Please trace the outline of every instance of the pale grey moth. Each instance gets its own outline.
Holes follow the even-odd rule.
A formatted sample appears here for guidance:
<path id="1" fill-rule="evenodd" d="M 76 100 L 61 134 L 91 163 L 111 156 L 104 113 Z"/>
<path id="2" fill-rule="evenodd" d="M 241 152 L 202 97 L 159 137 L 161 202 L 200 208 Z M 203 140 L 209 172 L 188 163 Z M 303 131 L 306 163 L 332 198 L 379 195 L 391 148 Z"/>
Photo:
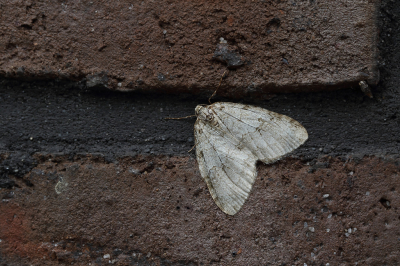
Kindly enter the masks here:
<path id="1" fill-rule="evenodd" d="M 307 131 L 300 123 L 289 117 L 257 107 L 235 103 L 218 102 L 210 105 L 198 105 L 195 110 L 197 118 L 194 128 L 196 148 L 196 154 L 200 172 L 207 185 L 212 197 L 219 208 L 227 214 L 234 215 L 240 210 L 250 193 L 257 175 L 256 164 L 258 160 L 267 164 L 272 163 L 299 147 L 308 139 Z"/>

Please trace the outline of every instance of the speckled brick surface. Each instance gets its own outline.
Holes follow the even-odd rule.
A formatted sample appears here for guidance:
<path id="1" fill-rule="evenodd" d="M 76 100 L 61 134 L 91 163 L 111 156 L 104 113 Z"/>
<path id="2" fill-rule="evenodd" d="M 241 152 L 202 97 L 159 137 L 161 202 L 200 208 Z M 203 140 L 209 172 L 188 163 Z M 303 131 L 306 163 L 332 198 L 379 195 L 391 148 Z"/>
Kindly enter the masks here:
<path id="1" fill-rule="evenodd" d="M 119 90 L 135 90 L 197 93 L 204 90 L 211 91 L 215 89 L 223 72 L 229 67 L 230 72 L 220 91 L 221 96 L 237 97 L 258 93 L 333 89 L 358 85 L 359 80 L 366 80 L 372 84 L 377 84 L 379 77 L 377 66 L 377 18 L 379 1 L 321 1 L 193 1 L 89 1 L 45 2 L 33 1 L 4 1 L 0 7 L 0 75 L 10 77 L 84 80 L 88 87 L 100 85 Z M 217 47 L 226 41 L 227 50 Z"/>
<path id="2" fill-rule="evenodd" d="M 115 163 L 107 163 L 100 157 L 87 156 L 77 157 L 70 161 L 63 157 L 37 156 L 38 165 L 23 178 L 18 180 L 18 186 L 11 191 L 1 189 L 0 247 L 5 258 L 25 258 L 20 260 L 34 265 L 75 264 L 83 265 L 112 262 L 123 266 L 136 261 L 140 265 L 165 265 L 182 262 L 186 265 L 210 264 L 227 265 L 301 265 L 305 263 L 309 265 L 338 265 L 357 262 L 361 265 L 396 265 L 400 263 L 400 209 L 400 181 L 399 176 L 400 160 L 368 157 L 335 159 L 327 157 L 307 162 L 299 160 L 289 159 L 268 166 L 258 165 L 259 174 L 249 199 L 239 213 L 234 216 L 227 216 L 215 205 L 199 173 L 196 161 L 189 157 L 127 157 Z"/>

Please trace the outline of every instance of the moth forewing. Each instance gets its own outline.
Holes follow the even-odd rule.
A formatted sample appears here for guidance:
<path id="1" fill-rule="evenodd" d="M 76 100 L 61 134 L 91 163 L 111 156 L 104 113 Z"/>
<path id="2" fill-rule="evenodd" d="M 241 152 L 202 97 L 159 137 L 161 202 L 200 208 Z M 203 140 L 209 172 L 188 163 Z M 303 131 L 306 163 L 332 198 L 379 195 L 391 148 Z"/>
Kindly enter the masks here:
<path id="1" fill-rule="evenodd" d="M 308 137 L 307 132 L 303 126 L 292 118 L 257 107 L 247 105 L 231 103 L 214 103 L 213 110 L 228 131 L 254 153 L 261 162 L 270 163 L 275 161 L 294 150 L 306 141 Z"/>
<path id="2" fill-rule="evenodd" d="M 256 159 L 252 153 L 247 149 L 240 150 L 236 148 L 240 144 L 237 139 L 214 126 L 201 120 L 197 120 L 195 125 L 196 149 L 197 159 L 199 166 L 200 172 L 205 181 L 214 200 L 218 206 L 226 213 L 232 215 L 236 213 L 244 203 L 250 192 L 256 176 L 256 170 L 255 165 Z"/>
<path id="3" fill-rule="evenodd" d="M 248 198 L 257 175 L 256 164 L 258 160 L 268 163 L 273 162 L 297 148 L 306 141 L 308 137 L 307 132 L 301 124 L 286 116 L 257 107 L 240 104 L 219 102 L 208 106 L 200 105 L 196 107 L 197 120 L 195 124 L 196 153 L 201 175 L 204 179 L 215 202 L 221 210 L 230 215 L 236 214 Z"/>

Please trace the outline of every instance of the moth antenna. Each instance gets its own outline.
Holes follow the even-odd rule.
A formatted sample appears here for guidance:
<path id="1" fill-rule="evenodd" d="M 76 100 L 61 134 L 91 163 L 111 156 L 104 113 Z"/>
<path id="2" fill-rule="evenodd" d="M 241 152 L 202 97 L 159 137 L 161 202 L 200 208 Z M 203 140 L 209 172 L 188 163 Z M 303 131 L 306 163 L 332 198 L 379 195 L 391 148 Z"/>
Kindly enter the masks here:
<path id="1" fill-rule="evenodd" d="M 184 119 L 192 117 L 195 117 L 197 115 L 191 115 L 189 116 L 177 118 L 171 118 L 167 117 L 163 119 L 170 120 L 177 120 Z"/>
<path id="2" fill-rule="evenodd" d="M 223 78 L 224 78 L 227 71 L 225 71 L 222 76 L 220 80 L 219 84 L 217 88 L 208 100 L 210 105 L 211 103 L 211 101 L 210 101 L 212 97 L 214 97 L 216 95 L 217 91 L 219 88 L 222 82 Z"/>

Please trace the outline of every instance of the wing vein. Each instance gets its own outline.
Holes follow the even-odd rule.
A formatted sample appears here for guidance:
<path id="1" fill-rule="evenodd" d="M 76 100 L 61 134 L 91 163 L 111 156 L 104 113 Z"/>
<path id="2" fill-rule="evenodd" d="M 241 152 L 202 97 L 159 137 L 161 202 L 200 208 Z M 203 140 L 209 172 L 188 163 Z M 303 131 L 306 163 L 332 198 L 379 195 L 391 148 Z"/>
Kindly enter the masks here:
<path id="1" fill-rule="evenodd" d="M 247 123 L 243 121 L 229 113 L 228 113 L 223 110 L 220 111 L 222 112 L 241 122 L 257 130 L 257 127 L 254 127 L 254 126 Z M 274 135 L 270 134 L 270 136 L 274 139 L 276 143 L 280 144 L 280 142 L 276 139 Z M 285 151 L 283 147 L 281 145 L 280 149 L 281 147 L 281 153 L 285 153 Z M 267 147 L 269 147 L 268 143 L 265 142 L 263 138 L 262 137 L 263 141 L 267 144 Z M 253 141 L 255 140 L 251 137 L 251 134 L 249 134 L 249 135 Z M 227 126 L 224 123 L 225 127 Z"/>
<path id="2" fill-rule="evenodd" d="M 226 171 L 222 166 L 221 168 L 226 175 L 227 177 L 232 183 L 234 185 L 242 191 L 243 191 L 246 196 L 247 192 L 236 184 L 230 177 Z M 208 140 L 210 139 L 207 139 L 208 143 L 212 146 L 213 150 L 215 151 L 220 162 L 223 167 L 224 165 L 224 163 L 223 163 L 219 154 L 217 150 L 213 144 Z M 226 155 L 228 158 L 232 159 L 234 158 L 229 157 L 227 153 Z M 210 170 L 207 171 L 210 172 Z"/>
<path id="3" fill-rule="evenodd" d="M 291 143 L 294 148 L 295 146 L 296 148 L 297 144 L 293 139 L 294 138 L 287 139 L 287 138 L 283 136 L 287 143 Z M 271 122 L 266 121 L 266 123 L 274 124 L 275 128 L 282 128 L 274 121 L 269 121 Z M 245 110 L 252 113 L 253 113 L 257 115 L 262 115 L 262 113 L 256 112 L 252 110 L 248 109 Z M 235 109 L 236 109 L 243 110 L 239 108 L 232 105 L 231 107 Z M 296 122 L 298 122 L 292 119 L 290 119 Z M 239 119 L 235 117 L 235 118 L 239 120 Z M 225 112 L 222 110 L 221 110 L 221 111 Z M 275 137 L 274 139 L 276 140 Z M 250 124 L 249 126 L 251 126 Z"/>

